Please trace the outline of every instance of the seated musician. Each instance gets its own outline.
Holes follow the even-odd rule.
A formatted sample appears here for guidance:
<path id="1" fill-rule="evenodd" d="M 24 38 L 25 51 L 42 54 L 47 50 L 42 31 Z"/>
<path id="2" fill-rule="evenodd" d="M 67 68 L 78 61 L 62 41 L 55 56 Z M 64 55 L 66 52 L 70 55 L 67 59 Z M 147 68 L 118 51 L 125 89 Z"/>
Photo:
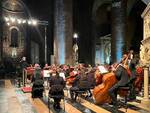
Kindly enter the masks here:
<path id="1" fill-rule="evenodd" d="M 47 63 L 46 63 L 43 69 L 45 70 L 49 70 L 50 66 L 49 67 Z"/>
<path id="2" fill-rule="evenodd" d="M 136 71 L 136 66 L 138 65 L 139 61 L 138 56 L 136 55 L 131 55 L 129 61 L 130 61 L 128 65 L 129 65 L 129 68 L 131 72 L 130 82 L 131 80 L 132 84 L 130 84 L 130 91 L 129 100 L 135 100 L 136 98 L 136 93 L 134 81 L 136 81 L 138 73 Z"/>
<path id="3" fill-rule="evenodd" d="M 127 85 L 129 80 L 128 72 L 127 71 L 123 65 L 124 62 L 123 62 L 118 65 L 116 70 L 114 70 L 114 72 L 116 76 L 116 78 L 118 81 L 115 85 L 108 90 L 108 92 L 110 96 L 112 99 L 112 103 L 116 109 L 118 105 L 117 100 L 117 92 L 119 88 Z M 123 56 L 123 58 L 124 60 L 126 56 Z"/>
<path id="4" fill-rule="evenodd" d="M 78 92 L 76 91 L 81 91 L 85 90 L 86 89 L 88 91 L 88 89 L 85 88 L 88 88 L 89 87 L 90 88 L 89 84 L 87 84 L 88 80 L 86 74 L 85 75 L 85 70 L 83 67 L 80 71 L 80 73 L 76 76 L 74 80 L 71 89 L 70 87 L 70 92 L 71 98 L 72 100 L 76 100 L 77 96 L 78 96 Z M 86 83 L 86 84 L 83 83 L 87 82 Z"/>
<path id="5" fill-rule="evenodd" d="M 53 98 L 54 100 L 54 106 L 53 104 L 54 109 L 60 109 L 61 107 L 60 106 L 60 102 L 62 97 L 60 96 L 64 96 L 63 88 L 65 87 L 65 82 L 63 78 L 59 76 L 59 74 L 58 70 L 54 71 L 53 70 L 52 76 L 50 78 L 49 83 L 50 81 L 50 86 L 49 95 L 54 96 Z"/>
<path id="6" fill-rule="evenodd" d="M 87 96 L 87 97 L 91 97 L 92 95 L 92 93 L 90 89 L 93 89 L 96 85 L 95 73 L 95 69 L 90 69 L 88 68 L 86 72 L 87 76 L 86 74 L 87 78 L 88 82 L 89 82 L 90 88 L 88 91 L 89 92 Z"/>

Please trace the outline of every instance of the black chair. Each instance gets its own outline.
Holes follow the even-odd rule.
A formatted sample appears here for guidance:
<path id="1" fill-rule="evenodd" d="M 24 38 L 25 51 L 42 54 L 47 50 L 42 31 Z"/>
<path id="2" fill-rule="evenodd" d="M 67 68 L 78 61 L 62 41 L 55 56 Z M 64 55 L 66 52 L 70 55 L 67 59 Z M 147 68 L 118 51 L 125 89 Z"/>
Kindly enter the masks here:
<path id="1" fill-rule="evenodd" d="M 124 103 L 126 111 L 125 111 L 126 113 L 128 108 L 127 101 L 128 103 L 128 98 L 130 91 L 130 87 L 128 86 L 121 86 L 123 87 L 119 87 L 119 90 L 127 91 L 126 92 L 124 96 Z"/>
<path id="2" fill-rule="evenodd" d="M 75 91 L 75 97 L 79 97 L 78 100 L 79 98 L 79 102 L 81 102 L 81 98 L 83 94 L 88 94 L 88 92 L 91 88 L 89 81 L 80 81 L 79 86 L 78 85 L 79 90 Z"/>
<path id="3" fill-rule="evenodd" d="M 35 98 L 39 98 L 43 97 L 44 86 L 42 85 L 33 85 L 31 95 L 32 93 L 32 98 L 34 99 Z"/>
<path id="4" fill-rule="evenodd" d="M 133 85 L 135 80 L 136 79 L 131 77 L 128 83 L 127 84 L 127 85 L 119 87 L 119 90 L 126 91 L 125 95 L 124 96 L 124 103 L 126 111 L 127 113 L 128 104 L 127 106 L 128 98 L 132 92 L 131 93 L 132 87 L 135 87 Z"/>
<path id="5" fill-rule="evenodd" d="M 82 95 L 87 94 L 88 94 L 88 89 L 84 89 L 76 91 L 75 92 L 75 97 L 78 97 L 79 102 L 81 102 Z"/>
<path id="6" fill-rule="evenodd" d="M 49 113 L 50 113 L 50 108 L 51 110 L 50 104 L 51 104 L 50 100 L 53 98 L 59 98 L 63 99 L 63 108 L 65 112 L 65 99 L 64 95 L 53 95 L 49 94 L 48 97 L 48 103 Z"/>
<path id="7" fill-rule="evenodd" d="M 50 91 L 49 89 L 48 102 L 49 113 L 50 111 L 50 104 L 51 104 L 50 100 L 56 98 L 63 99 L 63 107 L 65 112 L 65 99 L 64 95 L 63 86 L 61 85 L 52 85 Z"/>

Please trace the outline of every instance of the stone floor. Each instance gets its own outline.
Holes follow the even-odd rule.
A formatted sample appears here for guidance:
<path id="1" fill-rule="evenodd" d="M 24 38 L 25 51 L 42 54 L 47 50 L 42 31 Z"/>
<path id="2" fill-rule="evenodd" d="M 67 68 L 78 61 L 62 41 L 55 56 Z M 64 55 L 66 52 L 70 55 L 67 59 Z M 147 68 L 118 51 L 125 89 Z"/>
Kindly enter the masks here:
<path id="1" fill-rule="evenodd" d="M 16 87 L 14 84 L 13 80 L 6 79 L 2 79 L 1 81 L 0 79 L 0 113 L 50 113 L 74 113 L 112 113 L 113 109 L 111 105 L 105 104 L 100 106 L 93 103 L 93 99 L 91 98 L 87 99 L 81 98 L 75 102 L 72 102 L 68 95 L 67 94 L 67 90 L 65 90 L 65 104 L 62 101 L 61 104 L 62 109 L 64 105 L 65 105 L 65 112 L 63 109 L 56 111 L 53 109 L 52 104 L 50 107 L 50 112 L 47 105 L 47 98 L 48 90 L 45 91 L 44 96 L 42 99 L 38 98 L 33 100 L 30 93 L 23 93 L 20 88 Z M 148 108 L 144 107 L 140 102 L 141 102 L 142 97 L 137 97 L 137 100 L 133 102 L 128 102 L 128 106 L 127 113 L 149 113 L 150 111 L 150 107 Z M 123 106 L 119 108 L 119 113 L 124 113 L 126 109 Z M 53 100 L 51 100 L 51 104 L 52 103 Z M 122 104 L 121 101 L 120 104 Z"/>

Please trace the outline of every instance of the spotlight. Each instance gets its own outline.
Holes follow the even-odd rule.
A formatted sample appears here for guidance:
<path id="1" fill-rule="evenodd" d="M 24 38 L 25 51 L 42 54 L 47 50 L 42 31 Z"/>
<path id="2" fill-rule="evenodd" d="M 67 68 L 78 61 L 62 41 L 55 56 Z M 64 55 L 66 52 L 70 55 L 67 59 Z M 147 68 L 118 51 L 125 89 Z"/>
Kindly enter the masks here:
<path id="1" fill-rule="evenodd" d="M 13 24 L 15 22 L 15 18 L 11 17 L 10 16 L 10 20 L 12 21 Z"/>
<path id="2" fill-rule="evenodd" d="M 31 23 L 30 19 L 28 22 L 29 26 Z"/>
<path id="3" fill-rule="evenodd" d="M 18 24 L 21 24 L 22 20 L 21 22 L 21 19 L 17 19 Z"/>
<path id="4" fill-rule="evenodd" d="M 26 23 L 26 20 L 23 20 L 22 23 Z"/>
<path id="5" fill-rule="evenodd" d="M 73 37 L 76 38 L 78 38 L 78 34 L 76 33 L 74 33 Z"/>
<path id="6" fill-rule="evenodd" d="M 4 18 L 7 23 L 9 20 L 9 19 L 10 18 L 6 17 Z"/>
<path id="7" fill-rule="evenodd" d="M 32 24 L 35 25 L 37 25 L 37 21 L 36 20 L 32 20 Z"/>
<path id="8" fill-rule="evenodd" d="M 10 24 L 8 21 L 7 25 L 9 26 Z"/>

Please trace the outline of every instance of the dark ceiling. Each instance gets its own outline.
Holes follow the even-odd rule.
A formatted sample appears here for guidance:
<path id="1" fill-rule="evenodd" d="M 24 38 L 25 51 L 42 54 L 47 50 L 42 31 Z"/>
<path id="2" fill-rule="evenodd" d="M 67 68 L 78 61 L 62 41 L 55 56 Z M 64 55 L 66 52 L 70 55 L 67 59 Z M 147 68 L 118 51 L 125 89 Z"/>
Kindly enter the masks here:
<path id="1" fill-rule="evenodd" d="M 23 0 L 26 5 L 28 9 L 31 14 L 31 16 L 40 20 L 48 20 L 49 17 L 51 13 L 52 1 L 54 0 L 43 0 L 45 1 L 41 0 Z"/>

